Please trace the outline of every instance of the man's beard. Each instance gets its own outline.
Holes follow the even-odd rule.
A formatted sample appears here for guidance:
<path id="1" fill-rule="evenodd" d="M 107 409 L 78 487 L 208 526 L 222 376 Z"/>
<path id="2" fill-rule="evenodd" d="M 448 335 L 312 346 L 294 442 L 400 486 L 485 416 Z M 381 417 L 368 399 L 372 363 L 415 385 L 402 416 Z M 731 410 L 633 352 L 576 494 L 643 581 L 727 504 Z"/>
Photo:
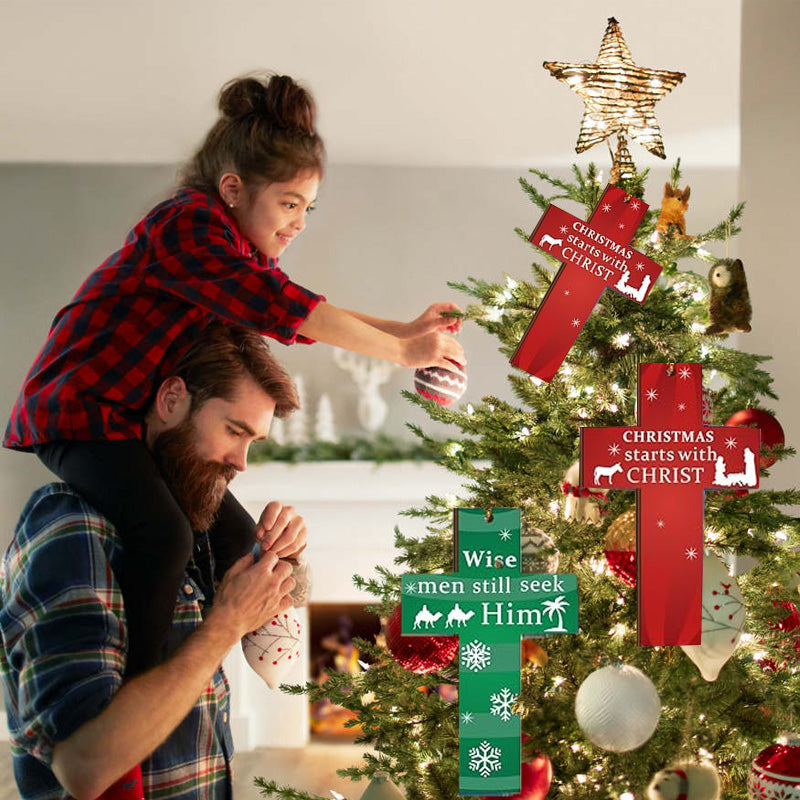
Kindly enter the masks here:
<path id="1" fill-rule="evenodd" d="M 214 522 L 229 482 L 233 479 L 237 471 L 233 466 L 216 463 L 200 458 L 196 450 L 196 433 L 193 421 L 190 417 L 175 428 L 162 432 L 156 438 L 153 449 L 154 456 L 163 475 L 178 504 L 187 517 L 194 531 L 207 531 Z"/>

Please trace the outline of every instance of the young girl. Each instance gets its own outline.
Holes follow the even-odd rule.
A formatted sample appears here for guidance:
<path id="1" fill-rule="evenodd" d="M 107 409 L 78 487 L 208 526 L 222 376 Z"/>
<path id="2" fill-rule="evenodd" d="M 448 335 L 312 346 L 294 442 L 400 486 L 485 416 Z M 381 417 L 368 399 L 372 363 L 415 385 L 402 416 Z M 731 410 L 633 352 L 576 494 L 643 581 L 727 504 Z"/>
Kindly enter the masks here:
<path id="1" fill-rule="evenodd" d="M 331 306 L 323 297 L 291 281 L 277 266 L 278 257 L 303 228 L 316 198 L 324 164 L 324 146 L 314 127 L 315 107 L 311 96 L 288 76 L 237 79 L 224 86 L 218 99 L 221 115 L 186 168 L 177 194 L 153 208 L 133 229 L 120 249 L 92 272 L 71 302 L 57 314 L 46 342 L 28 374 L 11 415 L 4 442 L 5 447 L 36 452 L 48 468 L 72 485 L 118 528 L 126 549 L 126 570 L 119 576 L 129 628 L 128 677 L 158 664 L 170 625 L 179 581 L 193 548 L 191 525 L 170 494 L 143 439 L 143 416 L 154 390 L 200 331 L 215 319 L 251 327 L 285 344 L 318 340 L 411 367 L 465 363 L 462 348 L 446 331 L 457 332 L 461 321 L 442 313 L 459 311 L 452 303 L 434 304 L 409 324 L 384 320 Z M 259 528 L 229 492 L 211 532 L 221 572 L 268 532 Z"/>

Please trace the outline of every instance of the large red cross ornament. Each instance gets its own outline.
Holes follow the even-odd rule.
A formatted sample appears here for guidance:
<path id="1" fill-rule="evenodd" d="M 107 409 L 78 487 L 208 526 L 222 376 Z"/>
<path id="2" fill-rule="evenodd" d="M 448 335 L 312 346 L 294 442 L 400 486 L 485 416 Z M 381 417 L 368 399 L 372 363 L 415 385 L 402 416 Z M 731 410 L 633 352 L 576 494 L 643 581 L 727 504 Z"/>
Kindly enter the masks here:
<path id="1" fill-rule="evenodd" d="M 660 273 L 661 265 L 628 246 L 649 206 L 613 185 L 608 185 L 587 223 L 553 205 L 549 206 L 529 238 L 533 244 L 563 262 L 511 360 L 512 364 L 547 382 L 552 380 L 605 289 L 611 288 L 642 304 Z"/>
<path id="2" fill-rule="evenodd" d="M 757 488 L 760 433 L 757 429 L 702 425 L 702 376 L 700 364 L 640 364 L 638 390 L 638 426 L 626 427 L 581 428 L 581 487 L 636 489 L 638 630 L 639 646 L 701 644 L 702 562 L 704 539 L 704 491 L 710 489 Z"/>

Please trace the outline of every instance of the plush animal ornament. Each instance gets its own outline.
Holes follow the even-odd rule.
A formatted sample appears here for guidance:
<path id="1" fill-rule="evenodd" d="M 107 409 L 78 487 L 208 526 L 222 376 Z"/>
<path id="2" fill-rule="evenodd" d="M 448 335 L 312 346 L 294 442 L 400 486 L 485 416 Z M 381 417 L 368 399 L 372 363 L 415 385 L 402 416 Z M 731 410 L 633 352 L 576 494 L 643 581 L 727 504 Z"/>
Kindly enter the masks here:
<path id="1" fill-rule="evenodd" d="M 647 788 L 647 797 L 651 800 L 718 800 L 720 796 L 720 782 L 716 771 L 711 765 L 692 763 L 679 763 L 669 768 L 659 771 L 653 778 Z"/>
<path id="2" fill-rule="evenodd" d="M 565 474 L 561 484 L 561 489 L 566 498 L 564 507 L 563 516 L 565 520 L 582 522 L 589 524 L 599 524 L 604 510 L 601 506 L 607 501 L 608 488 L 599 488 L 581 489 L 579 485 L 580 481 L 580 461 L 575 461 Z"/>
<path id="3" fill-rule="evenodd" d="M 708 279 L 710 290 L 710 302 L 709 311 L 711 324 L 704 333 L 711 335 L 727 333 L 751 331 L 752 309 L 742 260 L 723 259 L 710 269 Z"/>
<path id="4" fill-rule="evenodd" d="M 682 191 L 677 188 L 673 188 L 669 183 L 665 183 L 660 215 L 656 225 L 656 231 L 661 235 L 667 235 L 671 226 L 675 227 L 680 238 L 695 238 L 686 235 L 685 214 L 687 210 L 690 193 L 690 187 L 686 186 Z"/>

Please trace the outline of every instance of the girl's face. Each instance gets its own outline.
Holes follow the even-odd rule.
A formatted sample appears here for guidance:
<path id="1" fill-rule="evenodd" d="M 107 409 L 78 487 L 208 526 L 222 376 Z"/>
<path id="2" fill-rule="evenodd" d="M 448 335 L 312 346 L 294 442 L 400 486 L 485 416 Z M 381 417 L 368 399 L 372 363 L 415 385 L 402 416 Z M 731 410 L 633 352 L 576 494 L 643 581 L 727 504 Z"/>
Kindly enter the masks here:
<path id="1" fill-rule="evenodd" d="M 278 258 L 295 237 L 305 228 L 307 215 L 312 211 L 319 187 L 319 178 L 316 173 L 306 172 L 286 182 L 268 184 L 258 189 L 252 197 L 246 190 L 239 194 L 239 201 L 231 210 L 243 234 L 264 256 Z"/>

